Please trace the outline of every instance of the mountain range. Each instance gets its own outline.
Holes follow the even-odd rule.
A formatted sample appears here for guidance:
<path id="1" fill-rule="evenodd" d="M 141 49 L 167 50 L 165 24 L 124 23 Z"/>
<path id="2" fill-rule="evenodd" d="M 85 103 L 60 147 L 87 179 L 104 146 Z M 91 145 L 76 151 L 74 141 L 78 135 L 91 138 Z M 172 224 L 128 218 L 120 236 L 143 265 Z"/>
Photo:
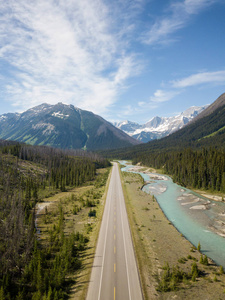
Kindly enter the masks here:
<path id="1" fill-rule="evenodd" d="M 67 149 L 107 150 L 122 148 L 128 148 L 136 145 L 131 152 L 144 151 L 148 149 L 166 149 L 169 147 L 176 148 L 180 145 L 185 146 L 192 146 L 209 144 L 214 140 L 223 142 L 223 134 L 225 130 L 225 94 L 223 94 L 213 103 L 209 106 L 197 107 L 192 107 L 177 116 L 167 118 L 159 117 L 155 117 L 145 124 L 141 125 L 129 121 L 112 124 L 103 119 L 103 118 L 88 111 L 82 110 L 72 105 L 68 105 L 61 103 L 54 105 L 47 104 L 45 103 L 30 109 L 22 113 L 11 113 L 0 115 L 0 139 L 7 140 L 17 141 L 33 145 L 46 145 L 58 148 Z M 142 144 L 150 140 L 150 143 Z"/>
<path id="2" fill-rule="evenodd" d="M 195 149 L 210 148 L 216 148 L 225 149 L 225 93 L 219 97 L 196 117 L 192 120 L 185 126 L 179 130 L 159 140 L 155 140 L 139 145 L 121 150 L 115 150 L 104 154 L 105 156 L 112 157 L 117 157 L 121 159 L 130 159 L 140 157 L 144 155 L 148 156 L 152 153 L 159 153 L 171 151 L 181 151 L 188 148 Z"/>
<path id="3" fill-rule="evenodd" d="M 77 108 L 72 105 L 68 105 L 61 103 L 54 105 L 50 105 L 45 103 L 28 110 L 22 113 L 11 113 L 0 115 L 0 139 L 18 141 L 34 145 L 46 145 L 58 148 L 67 149 L 86 149 L 91 150 L 108 149 L 112 149 L 130 146 L 140 144 L 140 141 L 138 141 L 117 128 L 99 116 L 87 111 Z"/>
<path id="4" fill-rule="evenodd" d="M 146 123 L 142 125 L 130 121 L 114 122 L 113 125 L 122 130 L 129 135 L 136 139 L 141 141 L 145 143 L 156 139 L 160 139 L 171 134 L 172 133 L 182 128 L 191 121 L 208 107 L 208 105 L 199 107 L 195 106 L 191 107 L 180 114 L 170 117 L 162 117 L 156 116 Z"/>

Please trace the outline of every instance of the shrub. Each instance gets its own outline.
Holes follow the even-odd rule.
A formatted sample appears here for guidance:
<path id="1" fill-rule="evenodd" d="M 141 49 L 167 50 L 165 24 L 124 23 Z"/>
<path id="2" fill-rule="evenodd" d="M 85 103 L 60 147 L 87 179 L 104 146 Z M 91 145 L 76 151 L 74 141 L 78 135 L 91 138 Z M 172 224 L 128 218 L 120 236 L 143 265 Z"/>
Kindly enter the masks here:
<path id="1" fill-rule="evenodd" d="M 159 283 L 157 290 L 163 292 L 173 291 L 178 289 L 178 284 L 187 280 L 188 276 L 186 273 L 181 270 L 180 270 L 179 266 L 174 266 L 171 271 L 168 263 L 163 267 L 164 271 L 161 280 Z"/>
<path id="2" fill-rule="evenodd" d="M 96 217 L 96 210 L 93 210 L 91 208 L 88 214 L 89 217 Z"/>

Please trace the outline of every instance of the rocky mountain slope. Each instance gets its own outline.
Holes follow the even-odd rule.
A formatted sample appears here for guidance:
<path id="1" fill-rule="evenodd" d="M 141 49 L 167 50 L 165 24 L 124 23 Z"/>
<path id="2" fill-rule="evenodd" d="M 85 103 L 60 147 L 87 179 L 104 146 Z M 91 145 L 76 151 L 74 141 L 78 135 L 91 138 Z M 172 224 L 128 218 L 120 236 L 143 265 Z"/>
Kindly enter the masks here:
<path id="1" fill-rule="evenodd" d="M 62 103 L 51 105 L 45 103 L 28 110 L 20 114 L 18 113 L 14 113 L 4 114 L 0 116 L 0 139 L 11 140 L 18 141 L 34 145 L 48 145 L 54 147 L 65 149 L 86 149 L 90 150 L 111 149 L 130 146 L 139 144 L 140 142 L 131 137 L 99 116 L 94 114 L 91 112 L 82 110 L 71 105 L 66 105 Z"/>
<path id="2" fill-rule="evenodd" d="M 206 109 L 208 105 L 200 107 L 195 106 L 191 107 L 180 114 L 172 117 L 160 117 L 156 116 L 149 121 L 143 125 L 136 123 L 128 121 L 118 122 L 113 123 L 113 125 L 122 130 L 126 133 L 140 141 L 145 142 L 161 138 L 167 136 L 183 127 Z"/>
<path id="3" fill-rule="evenodd" d="M 199 113 L 198 119 L 191 122 L 179 130 L 159 140 L 154 140 L 144 144 L 129 148 L 116 150 L 109 152 L 103 155 L 110 157 L 117 157 L 121 159 L 132 159 L 135 157 L 140 157 L 144 155 L 148 156 L 151 153 L 161 153 L 169 151 L 181 151 L 185 149 L 202 149 L 206 148 L 225 149 L 225 92 L 215 101 L 207 108 L 208 112 L 205 116 L 204 111 L 200 114 Z"/>

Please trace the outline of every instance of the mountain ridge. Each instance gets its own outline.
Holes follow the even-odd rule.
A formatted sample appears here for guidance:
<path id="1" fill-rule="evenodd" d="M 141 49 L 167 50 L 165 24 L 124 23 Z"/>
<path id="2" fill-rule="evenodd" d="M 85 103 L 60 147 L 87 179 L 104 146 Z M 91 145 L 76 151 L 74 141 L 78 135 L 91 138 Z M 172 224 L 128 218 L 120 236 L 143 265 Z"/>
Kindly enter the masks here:
<path id="1" fill-rule="evenodd" d="M 200 119 L 207 116 L 213 112 L 217 109 L 225 105 L 225 93 L 222 94 L 210 105 L 195 118 L 191 121 L 194 122 L 195 122 Z"/>
<path id="2" fill-rule="evenodd" d="M 190 122 L 184 127 L 168 136 L 161 139 L 151 141 L 147 143 L 124 149 L 120 151 L 120 149 L 105 153 L 102 152 L 103 155 L 107 157 L 116 157 L 120 159 L 135 159 L 135 161 L 143 156 L 147 157 L 152 154 L 156 154 L 165 153 L 176 151 L 182 151 L 185 149 L 192 149 L 196 150 L 204 148 L 215 148 L 224 150 L 225 144 L 225 104 L 223 104 L 224 98 L 223 94 L 214 101 L 211 107 L 211 112 L 205 116 L 203 113 L 198 120 L 194 122 Z M 220 98 L 222 95 L 222 100 Z"/>
<path id="3" fill-rule="evenodd" d="M 33 107 L 22 113 L 14 113 L 4 114 L 0 116 L 0 139 L 14 140 L 34 145 L 46 145 L 58 148 L 98 150 L 101 149 L 110 149 L 130 146 L 139 144 L 140 143 L 99 116 L 91 112 L 83 110 L 72 105 L 67 105 L 60 102 L 58 104 L 52 105 L 46 103 Z"/>
<path id="4" fill-rule="evenodd" d="M 177 115 L 170 117 L 162 117 L 156 116 L 151 119 L 147 122 L 145 124 L 141 125 L 137 123 L 129 121 L 128 120 L 119 122 L 114 122 L 113 125 L 122 130 L 131 136 L 143 142 L 148 142 L 156 139 L 160 139 L 171 134 L 176 131 L 182 128 L 187 124 L 194 119 L 208 107 L 208 105 L 203 106 L 193 106 L 187 109 L 183 112 Z"/>

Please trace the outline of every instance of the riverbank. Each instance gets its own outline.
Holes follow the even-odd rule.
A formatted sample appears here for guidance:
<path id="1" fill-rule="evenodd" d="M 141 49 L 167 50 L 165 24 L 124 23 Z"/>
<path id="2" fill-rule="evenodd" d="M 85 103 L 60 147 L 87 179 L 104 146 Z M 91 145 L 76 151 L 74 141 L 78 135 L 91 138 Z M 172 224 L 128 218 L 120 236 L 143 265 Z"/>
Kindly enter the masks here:
<path id="1" fill-rule="evenodd" d="M 185 239 L 170 223 L 161 210 L 156 200 L 152 196 L 141 191 L 142 184 L 142 180 L 140 176 L 132 173 L 122 172 L 124 192 L 131 229 L 136 253 L 137 257 L 143 290 L 145 299 L 216 299 L 223 299 L 225 295 L 224 293 L 225 287 L 225 275 L 219 275 L 221 270 L 210 261 L 209 266 L 205 266 L 200 263 L 201 255 L 198 251 L 194 249 L 190 242 Z M 196 262 L 203 275 L 198 277 L 196 281 L 188 280 L 184 281 L 177 286 L 177 290 L 168 292 L 161 292 L 157 291 L 158 285 L 162 279 L 164 271 L 163 268 L 167 262 L 170 267 L 179 266 L 179 269 L 188 274 L 190 271 L 194 262 Z"/>
<path id="2" fill-rule="evenodd" d="M 211 200 L 216 201 L 223 202 L 225 198 L 225 195 L 223 194 L 220 195 L 213 193 L 208 192 L 201 190 L 194 189 L 195 192 Z"/>
<path id="3" fill-rule="evenodd" d="M 193 192 L 184 188 L 180 187 L 180 196 L 176 198 L 182 208 L 185 210 L 187 214 L 192 215 L 194 219 L 203 220 L 205 229 L 211 231 L 224 238 L 225 236 L 225 209 L 223 204 L 224 195 L 220 193 L 210 193 L 209 191 L 199 190 L 194 190 Z M 156 174 L 156 170 L 149 168 L 138 166 L 133 166 L 128 170 L 131 172 L 140 172 L 145 175 L 150 179 L 146 181 L 142 188 L 145 192 L 156 195 L 160 193 L 166 192 L 166 188 L 164 184 L 155 186 L 156 185 L 147 185 L 156 181 L 168 181 L 170 177 L 160 174 Z M 201 211 L 210 211 L 210 216 L 203 215 Z M 221 202 L 221 205 L 218 203 Z M 208 215 L 208 212 L 205 213 Z M 225 267 L 224 263 L 223 266 Z"/>

